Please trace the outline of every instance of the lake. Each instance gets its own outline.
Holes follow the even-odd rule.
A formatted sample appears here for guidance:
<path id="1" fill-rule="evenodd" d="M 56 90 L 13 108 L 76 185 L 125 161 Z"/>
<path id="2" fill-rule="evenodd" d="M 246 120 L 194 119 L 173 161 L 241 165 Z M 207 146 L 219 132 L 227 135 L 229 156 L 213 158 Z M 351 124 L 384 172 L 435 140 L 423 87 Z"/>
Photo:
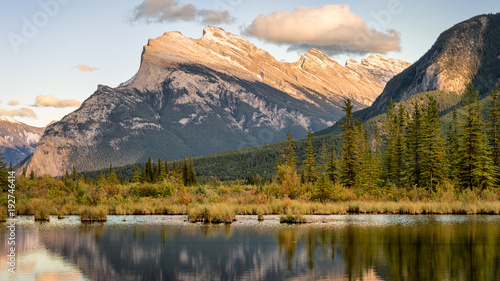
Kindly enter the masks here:
<path id="1" fill-rule="evenodd" d="M 16 233 L 16 274 L 8 272 L 7 256 L 8 250 L 6 242 L 0 246 L 0 280 L 242 280 L 500 280 L 500 216 L 414 216 L 392 215 L 340 215 L 336 216 L 314 216 L 315 223 L 300 225 L 280 225 L 278 216 L 267 216 L 265 221 L 257 222 L 257 216 L 238 216 L 238 221 L 230 225 L 220 225 L 192 224 L 184 221 L 185 216 L 128 216 L 125 222 L 122 216 L 108 216 L 108 223 L 81 224 L 77 215 L 61 219 L 51 216 L 51 221 L 44 223 L 34 222 L 32 217 L 18 217 Z M 0 240 L 7 241 L 9 233 L 5 223 L 1 223 Z"/>

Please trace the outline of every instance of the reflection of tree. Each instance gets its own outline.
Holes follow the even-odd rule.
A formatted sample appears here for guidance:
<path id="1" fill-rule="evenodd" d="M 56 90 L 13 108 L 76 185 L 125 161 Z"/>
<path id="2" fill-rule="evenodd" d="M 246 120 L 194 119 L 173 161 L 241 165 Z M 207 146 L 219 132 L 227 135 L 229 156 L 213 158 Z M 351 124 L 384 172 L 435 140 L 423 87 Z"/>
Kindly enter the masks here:
<path id="1" fill-rule="evenodd" d="M 291 271 L 293 268 L 293 261 L 298 241 L 298 228 L 290 228 L 280 228 L 278 232 L 278 247 L 280 252 L 285 251 L 288 268 Z"/>
<path id="2" fill-rule="evenodd" d="M 437 217 L 425 217 L 408 224 L 389 224 L 381 226 L 364 226 L 349 220 L 345 225 L 333 227 L 312 225 L 300 226 L 283 226 L 264 228 L 241 228 L 230 226 L 185 225 L 181 226 L 163 225 L 139 225 L 120 227 L 104 224 L 79 225 L 75 228 L 53 229 L 44 226 L 44 231 L 32 230 L 30 236 L 36 235 L 39 244 L 77 264 L 84 274 L 95 280 L 124 280 L 128 277 L 138 280 L 184 279 L 193 280 L 207 279 L 228 280 L 236 279 L 275 280 L 306 276 L 318 276 L 330 280 L 418 280 L 497 280 L 500 275 L 500 222 L 486 222 L 478 216 L 464 222 L 441 222 Z M 20 228 L 18 238 L 27 244 L 28 240 L 24 239 L 24 231 Z M 5 237 L 5 232 L 0 232 L 0 237 Z"/>

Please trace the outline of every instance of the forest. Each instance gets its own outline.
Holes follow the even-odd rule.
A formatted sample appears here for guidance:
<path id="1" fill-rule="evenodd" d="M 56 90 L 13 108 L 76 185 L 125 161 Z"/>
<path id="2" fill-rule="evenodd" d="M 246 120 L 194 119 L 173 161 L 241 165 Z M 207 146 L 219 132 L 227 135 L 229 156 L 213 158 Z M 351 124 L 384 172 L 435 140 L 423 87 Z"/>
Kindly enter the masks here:
<path id="1" fill-rule="evenodd" d="M 239 214 L 250 214 L 262 216 L 266 214 L 281 214 L 284 222 L 304 222 L 302 215 L 313 214 L 371 213 L 428 214 L 500 214 L 500 93 L 497 86 L 493 89 L 486 110 L 488 118 L 483 118 L 479 94 L 470 83 L 462 97 L 462 109 L 453 109 L 451 122 L 443 135 L 438 102 L 431 94 L 426 99 L 418 100 L 406 108 L 407 102 L 396 105 L 390 100 L 384 119 L 369 131 L 360 120 L 353 119 L 353 104 L 347 99 L 343 108 L 345 115 L 339 122 L 343 132 L 340 152 L 324 138 L 318 150 L 315 145 L 315 136 L 310 132 L 304 143 L 304 157 L 299 161 L 291 133 L 276 152 L 277 158 L 272 178 L 249 172 L 245 179 L 223 181 L 215 177 L 198 177 L 193 159 L 148 161 L 142 168 L 135 166 L 132 176 L 127 178 L 117 174 L 112 166 L 93 177 L 73 170 L 58 178 L 22 172 L 16 179 L 17 215 L 35 215 L 35 219 L 46 220 L 51 216 L 81 215 L 100 220 L 107 215 L 187 214 L 189 221 L 230 222 Z M 7 200 L 7 164 L 0 160 L 3 211 L 0 219 L 5 219 Z"/>

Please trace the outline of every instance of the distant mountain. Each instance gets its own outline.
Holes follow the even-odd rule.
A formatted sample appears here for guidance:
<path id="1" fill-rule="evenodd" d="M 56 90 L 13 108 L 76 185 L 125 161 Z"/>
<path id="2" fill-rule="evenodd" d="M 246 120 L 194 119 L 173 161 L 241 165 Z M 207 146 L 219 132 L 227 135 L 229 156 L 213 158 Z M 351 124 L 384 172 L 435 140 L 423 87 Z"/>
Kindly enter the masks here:
<path id="1" fill-rule="evenodd" d="M 414 64 L 388 82 L 383 92 L 370 107 L 356 114 L 364 119 L 378 115 L 384 111 L 390 98 L 397 102 L 406 100 L 410 97 L 423 92 L 434 91 L 450 95 L 460 95 L 464 92 L 466 84 L 472 82 L 484 97 L 496 84 L 500 84 L 500 14 L 490 14 L 477 16 L 456 25 L 442 33 L 432 47 Z"/>
<path id="2" fill-rule="evenodd" d="M 118 166 L 145 161 L 149 156 L 173 159 L 189 156 L 197 156 L 251 146 L 282 141 L 287 131 L 298 137 L 304 137 L 309 129 L 316 131 L 332 125 L 343 116 L 341 106 L 346 98 L 353 100 L 356 109 L 362 109 L 370 105 L 381 92 L 387 81 L 407 67 L 408 63 L 375 54 L 358 63 L 350 59 L 343 67 L 314 48 L 294 63 L 279 62 L 264 50 L 259 49 L 243 38 L 226 32 L 220 28 L 206 27 L 200 39 L 190 39 L 177 32 L 170 32 L 148 42 L 143 51 L 140 68 L 134 77 L 116 88 L 102 86 L 74 112 L 66 116 L 59 122 L 49 126 L 31 158 L 24 165 L 29 173 L 32 169 L 38 174 L 60 175 L 74 166 L 78 171 L 102 169 L 111 165 Z"/>
<path id="3" fill-rule="evenodd" d="M 45 128 L 33 127 L 17 121 L 15 119 L 4 117 L 0 117 L 0 151 L 3 155 L 7 163 L 11 162 L 14 166 L 30 155 L 33 151 L 44 132 Z"/>

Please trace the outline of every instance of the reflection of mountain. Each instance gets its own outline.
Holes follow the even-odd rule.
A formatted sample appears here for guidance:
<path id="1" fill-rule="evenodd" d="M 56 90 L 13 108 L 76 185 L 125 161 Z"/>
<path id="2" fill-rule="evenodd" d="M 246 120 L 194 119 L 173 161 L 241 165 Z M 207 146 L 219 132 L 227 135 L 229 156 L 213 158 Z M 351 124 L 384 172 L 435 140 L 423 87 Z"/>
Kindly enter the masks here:
<path id="1" fill-rule="evenodd" d="M 303 226 L 263 226 L 251 225 L 215 226 L 184 224 L 173 225 L 157 224 L 108 224 L 77 225 L 60 228 L 45 227 L 39 232 L 36 227 L 25 235 L 34 236 L 39 243 L 51 252 L 76 265 L 84 275 L 93 280 L 306 280 L 314 279 L 335 280 L 456 280 L 459 275 L 461 280 L 496 280 L 500 266 L 500 219 L 493 217 L 487 219 L 479 217 L 399 217 L 382 216 L 361 220 L 348 217 L 339 224 Z"/>

